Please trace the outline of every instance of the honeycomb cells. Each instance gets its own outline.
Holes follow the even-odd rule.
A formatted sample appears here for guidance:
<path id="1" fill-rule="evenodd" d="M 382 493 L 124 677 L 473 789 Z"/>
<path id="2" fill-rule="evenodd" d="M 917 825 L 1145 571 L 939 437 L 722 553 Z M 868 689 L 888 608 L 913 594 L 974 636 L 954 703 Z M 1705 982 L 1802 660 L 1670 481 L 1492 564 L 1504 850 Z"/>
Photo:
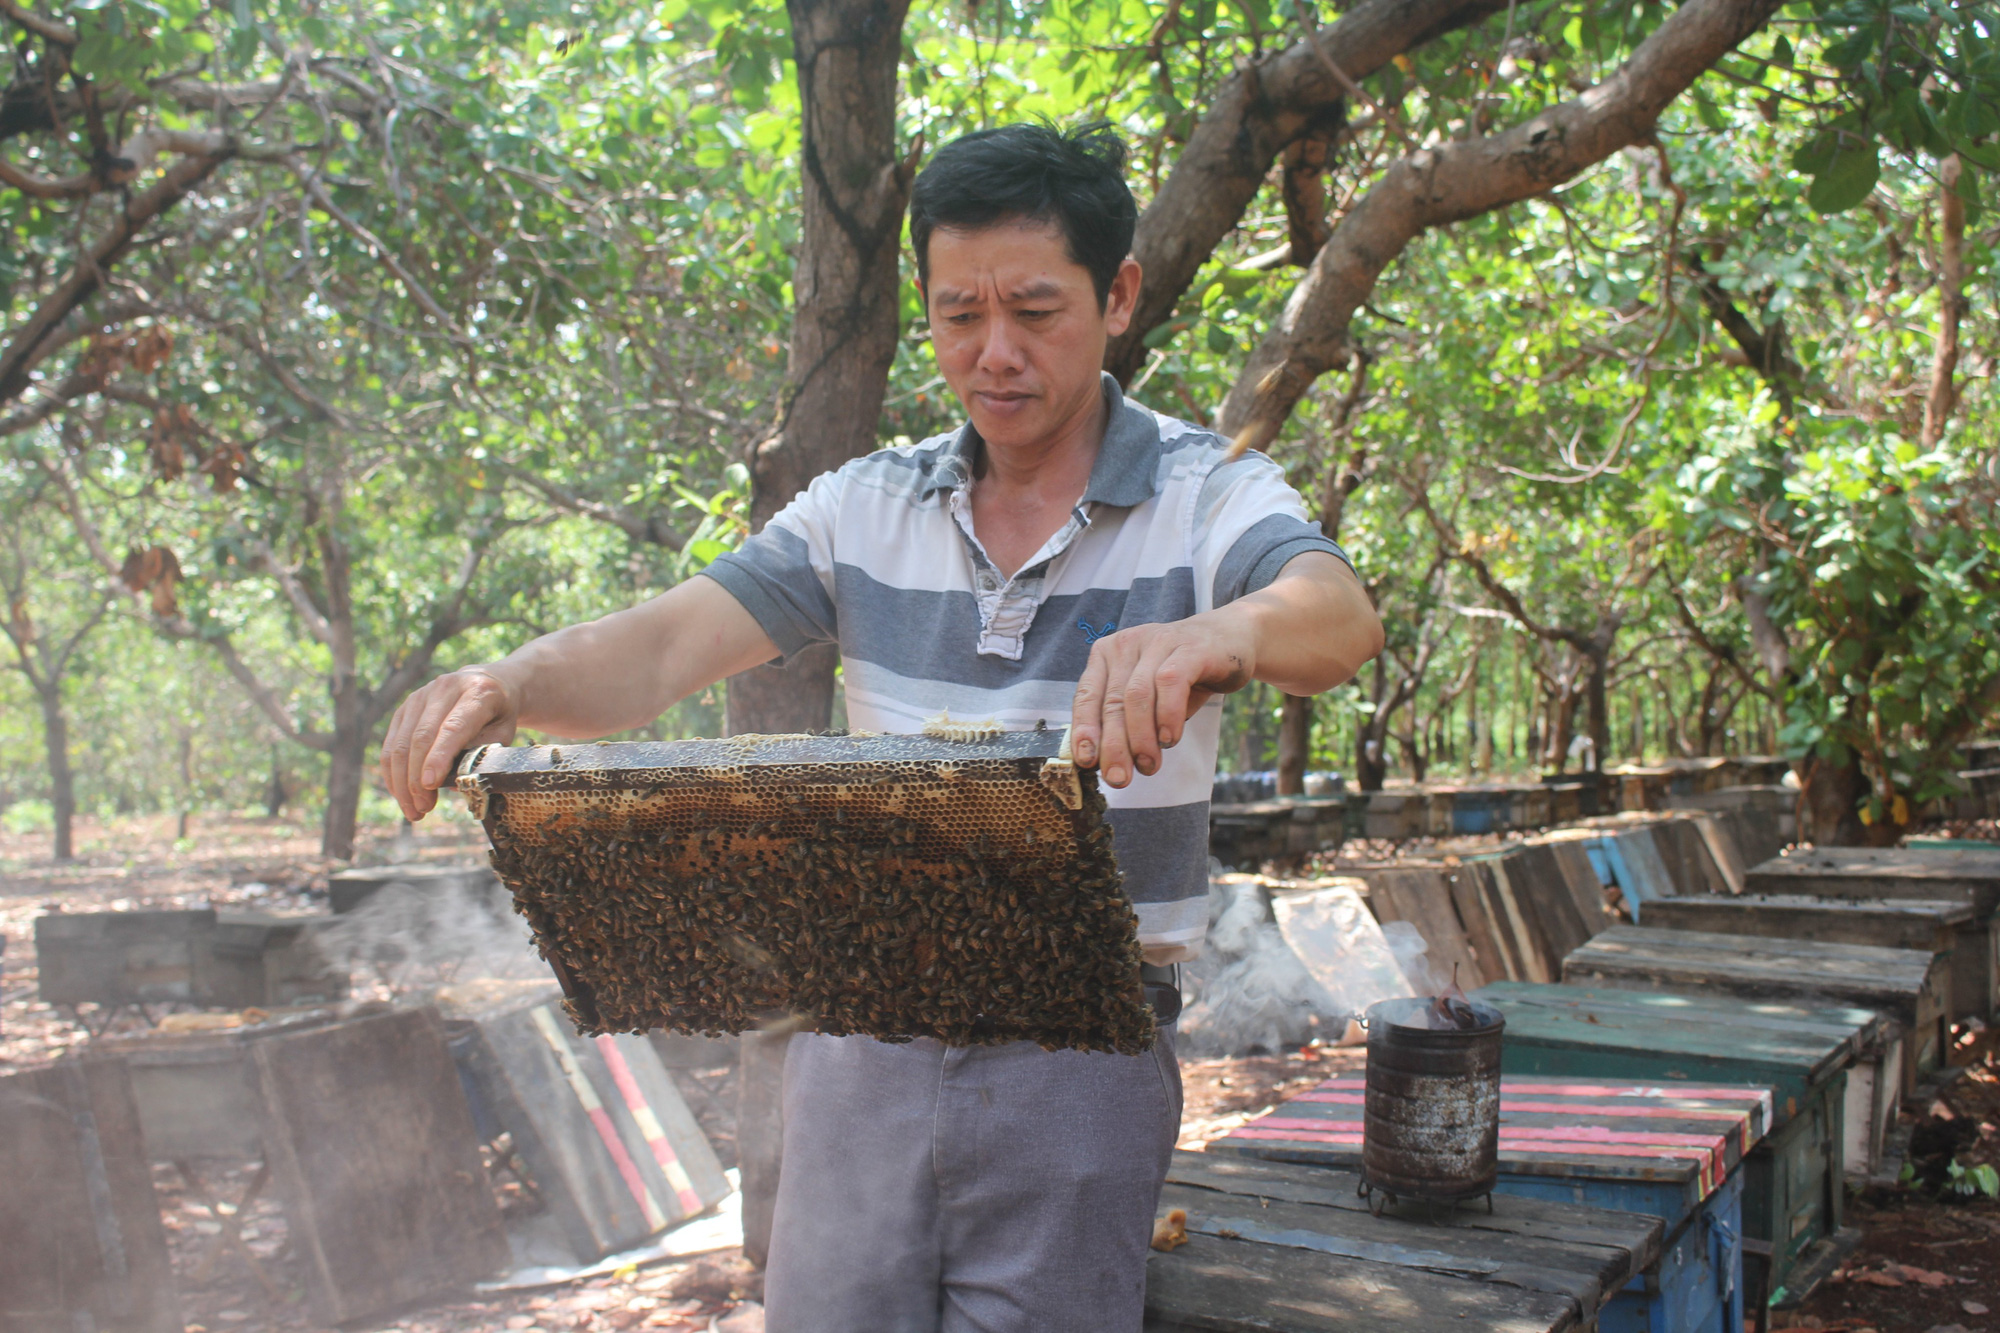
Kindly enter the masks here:
<path id="1" fill-rule="evenodd" d="M 479 749 L 462 759 L 458 784 L 493 841 L 493 863 L 567 991 L 572 1015 L 585 1031 L 739 1032 L 788 1014 L 819 1032 L 898 1039 L 924 1035 L 960 1045 L 1032 1040 L 1044 1046 L 1133 1053 L 1151 1047 L 1154 1026 L 1140 986 L 1136 918 L 1123 890 L 1094 776 L 1060 762 L 1054 735 L 1036 731 L 966 742 L 922 737 L 739 737 L 730 740 Z"/>

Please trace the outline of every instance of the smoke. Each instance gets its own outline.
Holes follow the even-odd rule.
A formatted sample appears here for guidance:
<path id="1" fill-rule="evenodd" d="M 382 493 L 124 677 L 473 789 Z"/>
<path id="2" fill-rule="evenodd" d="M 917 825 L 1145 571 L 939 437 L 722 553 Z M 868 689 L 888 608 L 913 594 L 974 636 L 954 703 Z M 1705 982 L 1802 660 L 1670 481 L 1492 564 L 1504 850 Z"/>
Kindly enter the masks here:
<path id="1" fill-rule="evenodd" d="M 1311 974 L 1284 938 L 1271 914 L 1265 886 L 1246 877 L 1211 878 L 1207 940 L 1203 956 L 1183 969 L 1183 981 L 1192 997 L 1181 1018 L 1179 1047 L 1184 1054 L 1203 1058 L 1280 1051 L 1322 1035 L 1336 1039 L 1345 1029 L 1347 1012 Z"/>
<path id="2" fill-rule="evenodd" d="M 1331 880 L 1309 888 L 1285 888 L 1274 894 L 1268 883 L 1249 876 L 1211 876 L 1210 921 L 1203 957 L 1183 970 L 1191 998 L 1181 1023 L 1183 1050 L 1195 1056 L 1226 1056 L 1279 1051 L 1316 1039 L 1336 1043 L 1348 1035 L 1348 1022 L 1380 999 L 1412 995 L 1412 978 L 1406 956 L 1423 963 L 1424 941 L 1408 926 L 1391 941 L 1364 905 L 1357 880 Z"/>
<path id="3" fill-rule="evenodd" d="M 348 969 L 358 980 L 371 974 L 394 994 L 480 979 L 548 979 L 548 967 L 535 950 L 527 923 L 514 913 L 511 896 L 495 878 L 478 883 L 391 881 L 319 934 L 319 946 L 328 959 Z"/>

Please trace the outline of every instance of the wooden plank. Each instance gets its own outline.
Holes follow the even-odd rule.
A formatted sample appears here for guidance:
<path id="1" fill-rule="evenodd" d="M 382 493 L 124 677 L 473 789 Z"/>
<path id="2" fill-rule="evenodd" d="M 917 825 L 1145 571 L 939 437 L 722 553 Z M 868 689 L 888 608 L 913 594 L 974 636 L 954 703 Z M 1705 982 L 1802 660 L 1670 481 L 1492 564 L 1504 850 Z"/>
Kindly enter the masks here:
<path id="1" fill-rule="evenodd" d="M 1728 892 L 1738 894 L 1744 893 L 1747 864 L 1728 821 L 1714 814 L 1705 812 L 1696 815 L 1690 820 L 1699 832 Z"/>
<path id="2" fill-rule="evenodd" d="M 35 918 L 39 997 L 47 1003 L 59 1005 L 90 1003 L 109 1005 L 187 1001 L 196 999 L 196 941 L 214 928 L 216 913 L 210 909 L 79 913 L 49 913 Z"/>
<path id="3" fill-rule="evenodd" d="M 1488 876 L 1490 885 L 1487 896 L 1498 908 L 1497 915 L 1508 935 L 1526 978 L 1535 981 L 1553 980 L 1560 966 L 1561 953 L 1557 952 L 1545 929 L 1534 899 L 1530 897 L 1525 881 L 1518 886 L 1503 859 L 1477 861 L 1474 868 Z"/>
<path id="4" fill-rule="evenodd" d="M 1344 1173 L 1180 1152 L 1173 1157 L 1161 1205 L 1186 1209 L 1191 1239 L 1179 1250 L 1149 1256 L 1147 1329 L 1374 1330 L 1421 1328 L 1566 1329 L 1588 1324 L 1615 1292 L 1659 1260 L 1663 1229 L 1659 1219 L 1498 1195 L 1492 1211 L 1426 1212 L 1422 1217 L 1372 1216 L 1355 1191 L 1357 1177 Z"/>
<path id="5" fill-rule="evenodd" d="M 1504 978 L 1513 978 L 1519 974 L 1519 964 L 1508 947 L 1505 935 L 1497 926 L 1488 909 L 1482 886 L 1482 878 L 1475 869 L 1462 865 L 1445 869 L 1442 873 L 1448 887 L 1457 919 L 1464 925 L 1469 945 L 1478 963 L 1482 984 Z"/>
<path id="6" fill-rule="evenodd" d="M 1574 839 L 1544 841 L 1570 895 L 1579 918 L 1587 925 L 1587 939 L 1618 922 L 1607 907 L 1603 885 L 1585 847 Z"/>
<path id="7" fill-rule="evenodd" d="M 0 1078 L 0 1328 L 23 1333 L 94 1328 L 102 1333 L 179 1333 L 183 1325 L 138 1116 L 123 1061 L 88 1058 Z"/>
<path id="8" fill-rule="evenodd" d="M 1453 909 L 1451 892 L 1437 868 L 1358 870 L 1355 875 L 1366 880 L 1370 888 L 1369 903 L 1379 922 L 1404 921 L 1416 928 L 1426 941 L 1428 958 L 1442 980 L 1451 977 L 1455 966 L 1464 988 L 1463 978 L 1477 976 L 1483 985 L 1485 975 L 1466 938 L 1466 932 Z"/>
<path id="9" fill-rule="evenodd" d="M 1571 955 L 1564 965 L 1565 982 L 1641 989 L 1704 990 L 1754 998 L 1817 997 L 1885 1013 L 1907 1032 L 1903 1081 L 1906 1090 L 1914 1088 L 1917 1078 L 1942 1060 L 1948 978 L 1945 961 L 1928 952 L 1639 927 L 1617 927 Z"/>
<path id="10" fill-rule="evenodd" d="M 1746 875 L 1748 891 L 1769 894 L 1805 894 L 1814 896 L 1885 898 L 1963 898 L 1974 903 L 1983 917 L 2000 909 L 2000 853 L 1951 849 L 1871 848 L 1829 848 L 1803 851 L 1761 862 Z"/>
<path id="11" fill-rule="evenodd" d="M 1601 896 L 1584 911 L 1568 883 L 1565 870 L 1553 847 L 1531 842 L 1500 858 L 1517 893 L 1526 894 L 1551 953 L 1550 973 L 1559 972 L 1561 958 L 1603 929 Z"/>
<path id="12" fill-rule="evenodd" d="M 1149 1254 L 1145 1333 L 1178 1333 L 1188 1329 L 1221 1333 L 1407 1333 L 1414 1329 L 1448 1329 L 1490 1333 L 1564 1333 L 1581 1325 L 1575 1303 L 1567 1297 L 1408 1271 L 1384 1264 L 1335 1257 L 1284 1246 L 1192 1234 L 1187 1243 L 1169 1253 Z"/>
<path id="13" fill-rule="evenodd" d="M 1522 1196 L 1507 1196 L 1503 1205 L 1497 1198 L 1495 1211 L 1460 1209 L 1444 1217 L 1454 1233 L 1462 1231 L 1498 1238 L 1531 1237 L 1585 1247 L 1607 1247 L 1616 1261 L 1604 1274 L 1611 1291 L 1648 1266 L 1661 1240 L 1658 1220 L 1646 1215 L 1589 1209 Z M 1367 1215 L 1370 1205 L 1358 1192 L 1358 1173 L 1314 1168 L 1310 1171 L 1249 1157 L 1176 1151 L 1169 1169 L 1167 1182 L 1214 1188 Z M 1401 1219 L 1390 1218 L 1391 1225 L 1408 1226 Z"/>
<path id="14" fill-rule="evenodd" d="M 1857 1006 L 1884 1009 L 1907 1024 L 1914 1022 L 1926 990 L 1935 991 L 1943 969 L 1930 951 L 1635 926 L 1618 926 L 1606 931 L 1565 960 L 1564 981 L 1614 976 L 1649 978 L 1665 985 L 1675 980 L 1712 978 L 1748 995 L 1760 984 L 1768 984 L 1767 994 L 1825 994 Z"/>
<path id="15" fill-rule="evenodd" d="M 1954 947 L 1957 926 L 1972 921 L 1973 906 L 1958 900 L 1918 900 L 1821 899 L 1794 895 L 1701 896 L 1660 899 L 1648 906 L 1648 925 L 1669 929 L 1758 936 L 1949 953 Z"/>
<path id="16" fill-rule="evenodd" d="M 510 1259 L 498 1208 L 484 1174 L 470 1112 L 435 1010 L 417 1008 L 255 1042 L 251 1048 L 265 1111 L 262 1138 L 287 1214 L 293 1244 L 305 1261 L 314 1314 L 323 1323 L 339 1323 L 464 1287 L 502 1268 Z"/>
<path id="17" fill-rule="evenodd" d="M 1463 1235 L 1448 1224 L 1414 1228 L 1408 1218 L 1330 1209 L 1291 1201 L 1275 1195 L 1250 1196 L 1170 1181 L 1163 1188 L 1159 1207 L 1185 1209 L 1191 1233 L 1291 1246 L 1336 1257 L 1365 1260 L 1412 1271 L 1412 1275 L 1433 1274 L 1499 1282 L 1529 1290 L 1563 1295 L 1576 1302 L 1579 1310 L 1596 1310 L 1607 1297 L 1606 1280 L 1629 1263 L 1629 1253 L 1599 1247 L 1593 1254 L 1579 1245 L 1550 1242 L 1524 1235 L 1501 1237 Z"/>

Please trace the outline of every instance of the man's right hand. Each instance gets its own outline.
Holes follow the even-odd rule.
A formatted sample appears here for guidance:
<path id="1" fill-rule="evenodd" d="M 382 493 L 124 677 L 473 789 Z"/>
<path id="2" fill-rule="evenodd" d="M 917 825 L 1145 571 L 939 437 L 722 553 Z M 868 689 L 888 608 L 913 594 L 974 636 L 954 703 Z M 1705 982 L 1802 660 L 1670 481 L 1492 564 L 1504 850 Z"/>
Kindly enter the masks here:
<path id="1" fill-rule="evenodd" d="M 417 821 L 437 805 L 437 790 L 452 777 L 452 766 L 458 754 L 475 744 L 511 742 L 518 726 L 520 707 L 518 691 L 486 667 L 470 667 L 444 675 L 409 695 L 394 714 L 381 750 L 380 769 L 384 781 L 408 821 Z"/>

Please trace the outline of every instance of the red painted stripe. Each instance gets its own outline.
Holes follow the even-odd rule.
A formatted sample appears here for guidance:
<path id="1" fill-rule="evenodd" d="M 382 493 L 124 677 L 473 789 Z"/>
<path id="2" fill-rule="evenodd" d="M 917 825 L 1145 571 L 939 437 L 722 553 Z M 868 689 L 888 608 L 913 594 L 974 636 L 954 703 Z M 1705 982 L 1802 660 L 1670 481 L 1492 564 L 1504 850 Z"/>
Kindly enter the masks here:
<path id="1" fill-rule="evenodd" d="M 1747 1121 L 1747 1112 L 1728 1108 L 1680 1108 L 1622 1104 L 1605 1104 L 1529 1101 L 1509 1099 L 1503 1087 L 1501 1110 L 1503 1115 L 1510 1112 L 1597 1115 L 1610 1119 L 1670 1118 L 1675 1119 L 1715 1120 L 1733 1124 Z M 1366 1099 L 1361 1093 L 1339 1092 L 1306 1092 L 1293 1097 L 1290 1102 L 1347 1105 L 1363 1105 Z"/>
<path id="2" fill-rule="evenodd" d="M 601 1105 L 585 1107 L 589 1116 L 634 1199 L 649 1216 L 649 1222 L 655 1226 L 662 1225 L 663 1221 L 650 1216 L 654 1209 L 647 1207 L 653 1202 L 636 1165 L 623 1143 L 607 1110 Z"/>
<path id="3" fill-rule="evenodd" d="M 683 1216 L 691 1216 L 701 1211 L 701 1201 L 656 1116 L 643 1094 L 622 1053 L 609 1035 L 600 1035 L 594 1041 L 627 1107 L 668 1183 L 675 1191 Z"/>
<path id="4" fill-rule="evenodd" d="M 1684 1161 L 1696 1166 L 1701 1189 L 1705 1195 L 1714 1188 L 1715 1180 L 1703 1156 L 1666 1151 L 1646 1152 L 1616 1145 L 1571 1144 L 1556 1148 L 1532 1142 L 1514 1142 L 1504 1133 L 1499 1144 L 1500 1152 L 1512 1156 L 1558 1160 L 1582 1156 L 1614 1157 L 1645 1161 Z M 1333 1132 L 1255 1128 L 1246 1127 L 1234 1131 L 1219 1142 L 1227 1143 L 1233 1140 L 1271 1141 L 1290 1141 L 1360 1147 L 1363 1136 L 1358 1132 Z"/>

